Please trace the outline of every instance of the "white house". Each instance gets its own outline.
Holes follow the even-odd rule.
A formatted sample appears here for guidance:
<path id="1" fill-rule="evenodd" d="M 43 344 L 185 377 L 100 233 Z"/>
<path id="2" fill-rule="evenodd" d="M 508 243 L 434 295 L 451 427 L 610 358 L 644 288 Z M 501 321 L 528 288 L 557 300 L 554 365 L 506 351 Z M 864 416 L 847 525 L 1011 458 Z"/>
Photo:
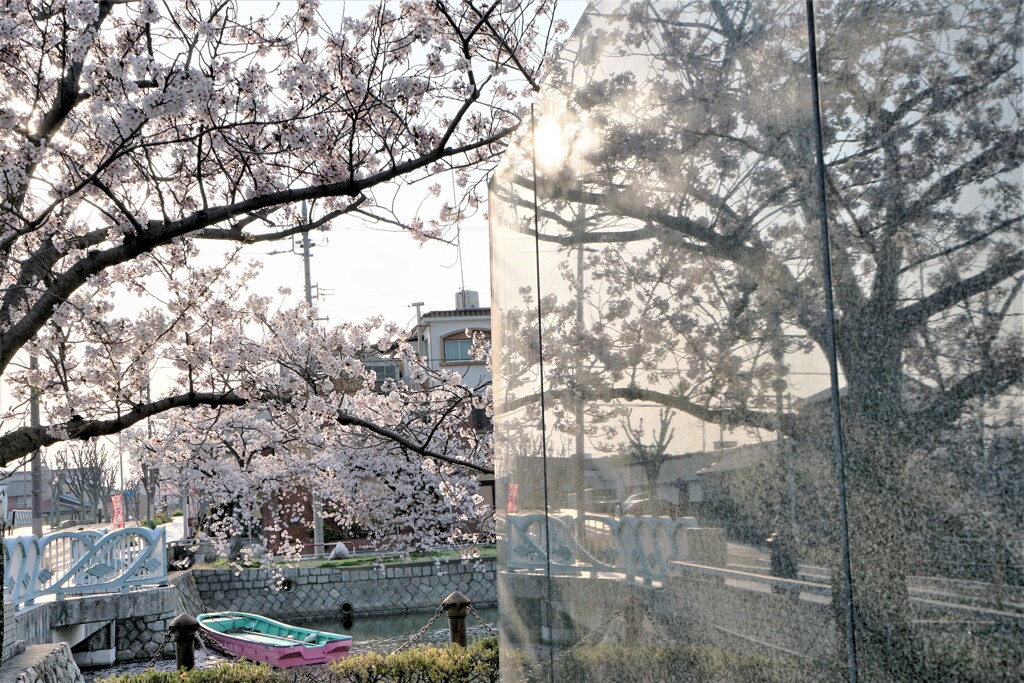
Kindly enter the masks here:
<path id="1" fill-rule="evenodd" d="M 410 340 L 421 355 L 427 359 L 431 368 L 435 370 L 454 370 L 461 374 L 464 385 L 473 388 L 484 386 L 492 380 L 490 370 L 484 363 L 473 359 L 470 354 L 471 339 L 465 334 L 467 330 L 481 333 L 488 339 L 491 333 L 490 308 L 479 306 L 479 294 L 471 290 L 463 290 L 456 293 L 456 305 L 454 309 L 430 311 L 419 317 L 418 323 L 410 333 Z"/>

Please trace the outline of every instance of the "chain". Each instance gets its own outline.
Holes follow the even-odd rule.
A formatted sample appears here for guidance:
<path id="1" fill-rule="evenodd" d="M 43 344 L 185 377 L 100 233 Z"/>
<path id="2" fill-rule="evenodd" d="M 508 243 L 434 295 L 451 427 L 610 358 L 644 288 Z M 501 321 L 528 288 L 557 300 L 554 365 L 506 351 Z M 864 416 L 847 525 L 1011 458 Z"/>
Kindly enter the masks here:
<path id="1" fill-rule="evenodd" d="M 422 628 L 404 644 L 392 652 L 392 655 L 397 654 L 408 648 L 418 640 L 440 616 L 444 609 L 443 602 L 437 609 L 434 614 Z"/>
<path id="2" fill-rule="evenodd" d="M 165 632 L 163 640 L 151 659 L 146 666 L 147 670 L 153 668 L 154 664 L 161 656 L 171 636 L 171 632 L 169 628 Z"/>
<path id="3" fill-rule="evenodd" d="M 469 612 L 473 615 L 484 629 L 490 636 L 497 637 L 498 634 L 497 631 L 490 627 L 471 604 L 469 604 L 468 607 Z"/>

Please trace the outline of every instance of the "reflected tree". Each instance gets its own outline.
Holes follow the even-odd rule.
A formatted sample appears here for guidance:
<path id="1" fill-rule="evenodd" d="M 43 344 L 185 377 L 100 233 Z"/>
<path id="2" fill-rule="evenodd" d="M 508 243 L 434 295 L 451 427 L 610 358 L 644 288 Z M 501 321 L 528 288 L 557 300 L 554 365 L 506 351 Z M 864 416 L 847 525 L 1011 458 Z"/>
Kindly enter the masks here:
<path id="1" fill-rule="evenodd" d="M 631 461 L 641 466 L 647 482 L 648 494 L 653 502 L 658 499 L 657 484 L 662 466 L 669 457 L 668 448 L 674 435 L 674 431 L 671 426 L 673 416 L 671 411 L 663 408 L 659 413 L 659 426 L 657 432 L 652 433 L 653 443 L 646 443 L 642 418 L 635 429 L 628 418 L 623 422 L 623 432 L 629 443 L 626 453 Z"/>
<path id="2" fill-rule="evenodd" d="M 551 162 L 552 149 L 538 150 L 536 188 L 540 240 L 563 247 L 568 263 L 581 245 L 588 245 L 588 334 L 561 341 L 588 353 L 589 386 L 553 388 L 596 402 L 653 402 L 711 423 L 773 432 L 823 452 L 831 452 L 831 408 L 812 394 L 825 388 L 795 374 L 794 367 L 822 368 L 826 340 L 805 14 L 785 2 L 733 1 L 603 4 L 566 54 L 538 110 L 537 137 L 552 121 L 562 132 L 561 159 Z M 1020 237 L 1024 203 L 1021 192 L 1021 2 L 983 2 L 894 1 L 823 3 L 816 19 L 827 190 L 846 458 L 856 637 L 868 680 L 926 680 L 934 673 L 910 619 L 908 535 L 925 508 L 913 478 L 949 462 L 949 441 L 967 425 L 987 424 L 989 444 L 1002 429 L 1018 428 L 1024 357 L 1020 322 L 1024 259 Z M 1019 524 L 1019 499 L 1008 516 L 979 488 L 973 504 L 988 511 L 989 539 L 1011 538 Z M 533 177 L 525 166 L 516 190 L 503 199 L 526 207 L 533 203 Z M 783 391 L 806 397 L 784 410 L 776 398 Z M 957 458 L 978 460 L 979 448 L 962 447 Z M 999 551 L 1018 566 L 1020 548 Z M 557 346 L 557 324 L 544 345 Z M 546 316 L 557 316 L 558 301 L 546 306 Z M 575 296 L 571 282 L 557 296 Z"/>

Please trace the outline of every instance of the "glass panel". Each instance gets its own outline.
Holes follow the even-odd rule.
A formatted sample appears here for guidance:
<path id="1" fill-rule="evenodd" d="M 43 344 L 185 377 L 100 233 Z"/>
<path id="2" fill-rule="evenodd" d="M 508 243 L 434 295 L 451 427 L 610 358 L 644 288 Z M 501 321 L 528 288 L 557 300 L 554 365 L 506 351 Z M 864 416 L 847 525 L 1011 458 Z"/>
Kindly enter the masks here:
<path id="1" fill-rule="evenodd" d="M 508 680 L 607 681 L 822 681 L 844 671 L 843 604 L 832 605 L 839 547 L 824 327 L 806 17 L 792 2 L 600 2 L 587 13 L 535 104 L 536 120 L 507 158 L 492 188 L 493 281 L 502 327 L 496 338 L 496 441 L 500 484 L 508 501 L 500 535 L 500 594 L 504 631 L 503 674 Z"/>
<path id="2" fill-rule="evenodd" d="M 535 215 L 532 187 L 532 158 L 530 138 L 514 140 L 492 180 L 489 201 L 492 289 L 492 347 L 503 351 L 492 356 L 496 479 L 495 525 L 504 551 L 499 553 L 498 595 L 502 606 L 500 631 L 503 653 L 522 648 L 533 656 L 541 656 L 534 648 L 540 641 L 539 630 L 542 610 L 546 609 L 546 540 L 547 534 L 544 445 L 541 417 L 541 378 L 534 227 Z"/>
<path id="3" fill-rule="evenodd" d="M 508 680 L 833 680 L 847 677 L 833 429 L 826 340 L 805 15 L 786 2 L 750 2 L 599 3 L 590 10 L 547 81 L 530 130 L 511 149 L 493 183 L 491 211 L 496 338 L 496 448 L 504 512 L 499 515 L 504 674 Z M 857 664 L 863 681 L 1015 680 L 1024 666 L 1024 443 L 1021 390 L 1024 329 L 1021 140 L 1021 3 L 836 2 L 823 3 L 816 20 L 850 529 Z"/>
<path id="4" fill-rule="evenodd" d="M 1017 2 L 928 3 L 893 2 L 824 5 L 817 18 L 837 316 L 839 353 L 844 377 L 844 428 L 859 663 L 865 680 L 1017 680 L 1024 669 L 1023 623 L 1024 439 L 1021 429 L 1022 248 L 1021 103 L 1021 3 Z"/>

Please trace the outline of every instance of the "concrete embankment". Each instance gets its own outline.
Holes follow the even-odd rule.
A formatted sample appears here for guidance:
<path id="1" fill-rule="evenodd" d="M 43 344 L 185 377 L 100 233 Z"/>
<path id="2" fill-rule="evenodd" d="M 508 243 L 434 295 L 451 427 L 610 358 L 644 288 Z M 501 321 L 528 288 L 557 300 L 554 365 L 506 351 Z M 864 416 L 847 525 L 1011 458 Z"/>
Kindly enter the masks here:
<path id="1" fill-rule="evenodd" d="M 168 587 L 128 593 L 76 598 L 33 606 L 15 615 L 8 602 L 5 645 L 9 643 L 0 683 L 60 683 L 79 680 L 74 659 L 90 664 L 147 660 L 163 649 L 163 656 L 173 656 L 173 645 L 165 639 L 168 624 L 176 614 L 231 610 L 249 612 L 294 621 L 338 618 L 348 613 L 357 616 L 434 610 L 447 595 L 458 589 L 480 607 L 496 605 L 496 560 L 489 558 L 470 562 L 456 560 L 411 562 L 380 567 L 310 567 L 286 568 L 277 573 L 267 570 L 195 569 L 172 576 Z M 74 658 L 67 643 L 53 642 L 61 639 L 80 643 Z M 19 653 L 20 643 L 28 647 Z"/>
<path id="2" fill-rule="evenodd" d="M 349 613 L 359 616 L 434 610 L 447 595 L 457 590 L 468 596 L 476 606 L 496 605 L 496 559 L 488 558 L 469 562 L 457 560 L 411 562 L 381 567 L 304 567 L 283 569 L 280 574 L 264 569 L 247 569 L 238 573 L 229 569 L 193 569 L 172 581 L 180 588 L 182 608 L 190 613 L 231 610 L 262 614 L 283 620 L 328 619 Z"/>

